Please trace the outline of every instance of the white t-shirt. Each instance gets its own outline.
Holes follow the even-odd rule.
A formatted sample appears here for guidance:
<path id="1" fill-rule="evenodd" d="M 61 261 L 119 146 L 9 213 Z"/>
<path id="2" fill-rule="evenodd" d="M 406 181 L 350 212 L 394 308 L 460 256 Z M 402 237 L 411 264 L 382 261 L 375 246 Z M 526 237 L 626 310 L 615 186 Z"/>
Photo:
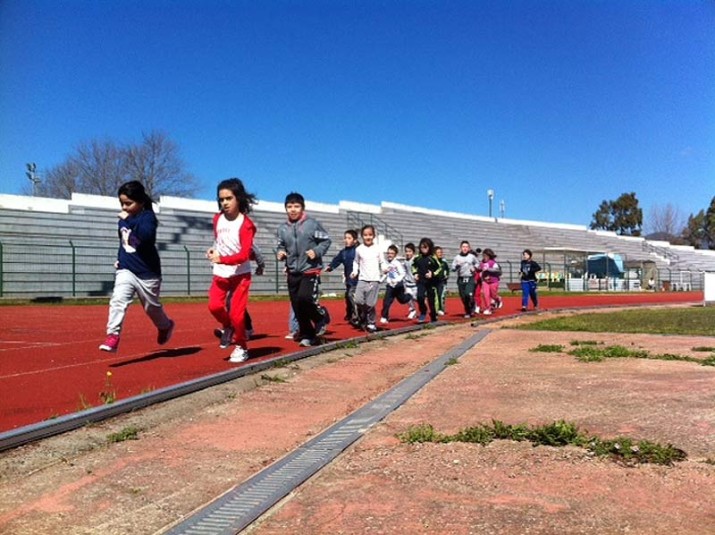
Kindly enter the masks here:
<path id="1" fill-rule="evenodd" d="M 373 282 L 379 282 L 383 274 L 383 267 L 386 267 L 386 261 L 384 256 L 380 249 L 376 244 L 369 247 L 364 244 L 360 244 L 356 249 L 352 272 L 352 276 L 358 275 L 358 280 Z"/>
<path id="2" fill-rule="evenodd" d="M 240 253 L 242 247 L 240 241 L 240 229 L 244 221 L 244 215 L 240 213 L 237 218 L 231 221 L 227 220 L 222 213 L 216 222 L 216 239 L 214 248 L 220 256 L 230 256 Z M 213 264 L 213 275 L 224 278 L 229 278 L 240 274 L 251 273 L 251 261 L 247 261 L 239 265 Z"/>

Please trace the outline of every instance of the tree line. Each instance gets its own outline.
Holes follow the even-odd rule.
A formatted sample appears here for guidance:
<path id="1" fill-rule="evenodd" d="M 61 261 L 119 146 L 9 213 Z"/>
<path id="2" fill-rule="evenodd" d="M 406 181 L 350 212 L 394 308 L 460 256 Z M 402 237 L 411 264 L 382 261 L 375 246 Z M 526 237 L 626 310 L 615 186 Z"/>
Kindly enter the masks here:
<path id="1" fill-rule="evenodd" d="M 650 211 L 647 238 L 666 241 L 678 245 L 689 245 L 701 249 L 715 249 L 715 195 L 711 200 L 709 206 L 694 214 L 690 214 L 686 221 L 677 209 L 671 203 L 664 206 L 654 206 Z M 620 235 L 631 236 L 641 236 L 643 232 L 643 213 L 635 193 L 622 193 L 616 200 L 603 200 L 592 217 L 589 228 L 612 231 Z"/>
<path id="2" fill-rule="evenodd" d="M 111 139 L 93 140 L 79 144 L 62 162 L 48 170 L 41 181 L 35 181 L 32 168 L 33 194 L 54 198 L 70 198 L 73 192 L 111 196 L 115 196 L 120 185 L 129 180 L 140 180 L 153 198 L 165 195 L 193 197 L 198 189 L 197 178 L 188 171 L 177 144 L 165 133 L 160 130 L 142 134 L 140 142 L 130 143 L 119 143 Z M 676 244 L 689 245 L 702 249 L 715 249 L 715 195 L 707 207 L 685 219 L 671 204 L 653 207 L 650 212 L 646 237 Z M 635 193 L 622 193 L 616 200 L 603 200 L 592 217 L 590 228 L 613 231 L 620 235 L 639 236 L 643 234 L 643 213 Z"/>

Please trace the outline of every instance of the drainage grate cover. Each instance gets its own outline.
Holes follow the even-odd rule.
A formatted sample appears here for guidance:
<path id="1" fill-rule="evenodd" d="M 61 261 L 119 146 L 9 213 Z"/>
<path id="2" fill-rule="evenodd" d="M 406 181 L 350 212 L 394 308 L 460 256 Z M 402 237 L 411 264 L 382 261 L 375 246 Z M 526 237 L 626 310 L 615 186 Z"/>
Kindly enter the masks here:
<path id="1" fill-rule="evenodd" d="M 242 484 L 234 488 L 179 524 L 164 533 L 168 535 L 223 535 L 236 534 L 247 527 L 283 498 L 329 463 L 373 426 L 401 405 L 443 370 L 448 361 L 458 358 L 484 338 L 490 331 L 482 330 L 401 382 L 387 392 L 332 426 L 280 460 L 258 473 Z"/>

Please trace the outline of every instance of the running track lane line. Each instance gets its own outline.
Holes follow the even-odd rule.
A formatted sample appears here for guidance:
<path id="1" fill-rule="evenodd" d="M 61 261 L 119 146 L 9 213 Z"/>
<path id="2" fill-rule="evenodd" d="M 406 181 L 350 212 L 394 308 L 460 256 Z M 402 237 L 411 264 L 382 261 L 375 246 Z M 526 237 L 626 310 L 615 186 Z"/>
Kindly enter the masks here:
<path id="1" fill-rule="evenodd" d="M 300 351 L 279 356 L 251 364 L 244 365 L 221 372 L 163 388 L 100 406 L 0 433 L 0 452 L 43 439 L 58 435 L 97 422 L 189 394 L 274 367 L 278 363 L 285 363 L 309 357 L 339 348 L 352 343 L 361 343 L 406 333 L 439 326 L 451 325 L 451 323 L 438 322 L 437 324 L 419 324 L 327 343 Z"/>
<path id="2" fill-rule="evenodd" d="M 399 407 L 443 371 L 450 361 L 457 359 L 486 337 L 490 330 L 485 329 L 478 332 L 402 381 L 383 394 L 346 417 L 273 464 L 264 469 L 163 533 L 167 535 L 233 535 L 245 529 L 296 488 L 326 466 L 370 429 Z"/>

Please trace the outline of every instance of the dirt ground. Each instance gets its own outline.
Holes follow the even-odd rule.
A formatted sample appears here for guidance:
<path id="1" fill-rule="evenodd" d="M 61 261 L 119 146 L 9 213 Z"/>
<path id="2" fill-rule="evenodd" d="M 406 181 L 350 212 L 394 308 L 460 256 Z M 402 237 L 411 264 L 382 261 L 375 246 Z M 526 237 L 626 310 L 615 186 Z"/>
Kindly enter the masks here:
<path id="1" fill-rule="evenodd" d="M 691 350 L 699 346 L 715 346 L 715 338 L 703 337 L 538 332 L 513 330 L 513 324 L 540 316 L 531 316 L 489 324 L 490 334 L 325 469 L 295 491 L 247 531 L 256 534 L 356 534 L 431 533 L 458 534 L 587 533 L 708 534 L 715 533 L 715 368 L 688 362 L 620 359 L 584 364 L 565 354 L 529 352 L 536 344 L 569 344 L 575 340 L 593 340 L 649 350 L 705 358 L 709 354 Z M 146 410 L 38 443 L 0 454 L 0 534 L 157 534 L 369 401 L 485 326 L 458 325 L 371 342 L 355 348 L 337 350 L 258 377 L 246 378 Z M 510 423 L 544 424 L 563 418 L 604 439 L 621 435 L 673 445 L 686 451 L 689 458 L 672 466 L 643 465 L 628 467 L 574 447 L 556 448 L 500 440 L 485 446 L 470 444 L 404 444 L 395 437 L 417 423 L 430 423 L 440 432 L 449 433 L 494 419 Z M 108 445 L 106 436 L 133 425 L 140 430 L 138 439 Z"/>

